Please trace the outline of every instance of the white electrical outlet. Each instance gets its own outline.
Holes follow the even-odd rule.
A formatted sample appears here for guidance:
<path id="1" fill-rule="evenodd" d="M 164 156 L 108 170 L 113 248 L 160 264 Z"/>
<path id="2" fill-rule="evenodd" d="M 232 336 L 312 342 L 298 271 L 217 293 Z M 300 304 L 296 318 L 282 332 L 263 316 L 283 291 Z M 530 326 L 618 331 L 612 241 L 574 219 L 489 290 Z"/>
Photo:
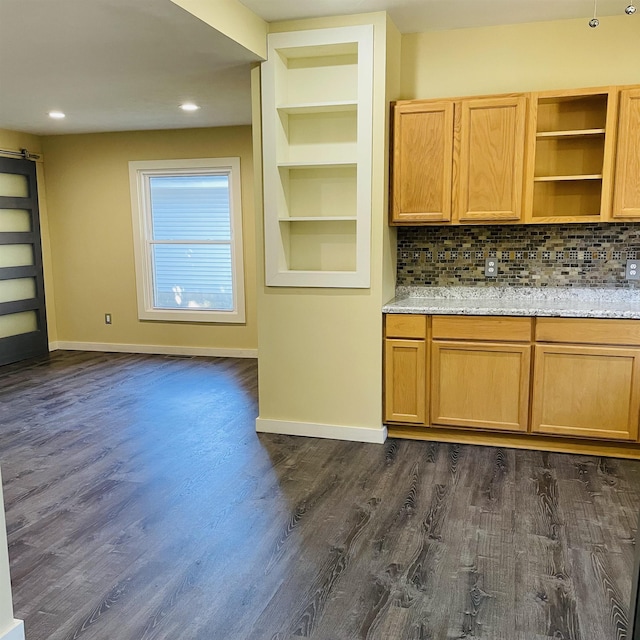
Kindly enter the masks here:
<path id="1" fill-rule="evenodd" d="M 106 313 L 104 318 L 105 320 L 105 324 L 109 325 L 112 324 L 112 317 L 110 313 Z"/>
<path id="2" fill-rule="evenodd" d="M 498 273 L 498 258 L 487 258 L 485 264 L 485 277 L 491 278 L 492 277 L 497 277 Z"/>
<path id="3" fill-rule="evenodd" d="M 626 263 L 626 269 L 625 276 L 627 280 L 640 280 L 640 260 L 635 260 L 629 259 Z"/>

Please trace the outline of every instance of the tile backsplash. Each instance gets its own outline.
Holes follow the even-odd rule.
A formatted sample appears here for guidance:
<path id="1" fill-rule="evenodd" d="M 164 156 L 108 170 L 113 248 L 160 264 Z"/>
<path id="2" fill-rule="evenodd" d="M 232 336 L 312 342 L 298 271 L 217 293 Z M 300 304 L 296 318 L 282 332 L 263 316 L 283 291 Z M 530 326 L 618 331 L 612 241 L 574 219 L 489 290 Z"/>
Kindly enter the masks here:
<path id="1" fill-rule="evenodd" d="M 463 226 L 441 227 L 402 227 L 398 229 L 397 286 L 498 286 L 513 285 L 529 287 L 571 287 L 640 288 L 640 282 L 625 280 L 625 263 L 627 259 L 640 258 L 640 223 L 604 224 Z M 498 277 L 489 278 L 484 277 L 485 258 L 498 258 Z"/>

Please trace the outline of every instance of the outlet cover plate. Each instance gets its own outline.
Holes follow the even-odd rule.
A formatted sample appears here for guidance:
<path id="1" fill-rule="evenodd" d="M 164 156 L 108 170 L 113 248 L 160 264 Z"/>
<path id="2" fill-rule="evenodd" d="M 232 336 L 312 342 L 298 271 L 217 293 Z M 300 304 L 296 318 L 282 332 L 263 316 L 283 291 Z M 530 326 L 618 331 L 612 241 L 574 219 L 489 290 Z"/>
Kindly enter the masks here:
<path id="1" fill-rule="evenodd" d="M 628 259 L 626 265 L 625 276 L 627 280 L 640 280 L 640 260 Z"/>
<path id="2" fill-rule="evenodd" d="M 493 278 L 497 277 L 498 273 L 498 258 L 487 258 L 485 262 L 485 277 L 489 278 Z"/>

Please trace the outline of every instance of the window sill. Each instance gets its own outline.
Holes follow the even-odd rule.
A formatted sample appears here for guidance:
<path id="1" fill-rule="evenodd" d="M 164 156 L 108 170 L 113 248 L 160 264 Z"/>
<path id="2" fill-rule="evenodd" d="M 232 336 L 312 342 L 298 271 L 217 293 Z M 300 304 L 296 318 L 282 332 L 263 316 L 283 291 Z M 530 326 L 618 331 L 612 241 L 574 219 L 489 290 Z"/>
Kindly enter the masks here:
<path id="1" fill-rule="evenodd" d="M 143 310 L 139 310 L 138 316 L 139 320 L 147 321 L 196 323 L 213 324 L 217 323 L 222 324 L 241 324 L 245 323 L 245 316 L 244 309 L 232 311 L 214 311 L 183 309 L 172 310 L 166 309 L 147 309 Z"/>

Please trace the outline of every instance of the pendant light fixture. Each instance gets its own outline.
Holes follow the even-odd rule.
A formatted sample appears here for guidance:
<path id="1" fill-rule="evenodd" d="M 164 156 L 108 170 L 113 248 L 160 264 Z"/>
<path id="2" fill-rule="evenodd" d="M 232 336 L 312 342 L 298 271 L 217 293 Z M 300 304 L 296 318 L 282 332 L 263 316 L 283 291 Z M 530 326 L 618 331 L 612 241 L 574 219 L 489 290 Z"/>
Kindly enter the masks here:
<path id="1" fill-rule="evenodd" d="M 589 27 L 594 28 L 599 27 L 599 20 L 597 16 L 597 0 L 594 0 L 594 10 L 593 17 L 589 21 Z M 637 9 L 634 4 L 635 0 L 631 0 L 630 4 L 625 8 L 625 14 L 629 15 L 633 15 L 636 13 Z"/>
<path id="2" fill-rule="evenodd" d="M 597 0 L 594 0 L 594 11 L 592 19 L 588 23 L 591 28 L 595 28 L 599 26 L 599 20 L 597 17 Z"/>

